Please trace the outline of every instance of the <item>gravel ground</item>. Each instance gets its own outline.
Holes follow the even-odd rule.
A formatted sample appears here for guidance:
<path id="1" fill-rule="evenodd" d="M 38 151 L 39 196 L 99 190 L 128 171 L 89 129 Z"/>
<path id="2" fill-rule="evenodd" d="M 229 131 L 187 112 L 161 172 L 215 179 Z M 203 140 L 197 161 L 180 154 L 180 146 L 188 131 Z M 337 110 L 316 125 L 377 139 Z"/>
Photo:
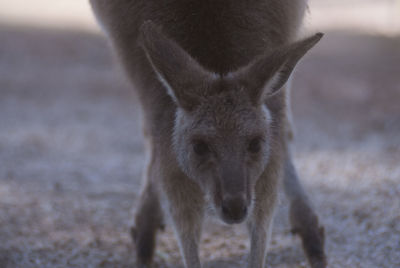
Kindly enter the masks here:
<path id="1" fill-rule="evenodd" d="M 138 105 L 133 91 L 115 66 L 104 38 L 96 34 L 76 31 L 39 29 L 2 25 L 0 31 L 0 267 L 135 267 L 134 247 L 131 242 L 128 231 L 133 219 L 132 213 L 139 190 L 143 160 L 143 150 Z M 293 93 L 293 109 L 297 132 L 295 160 L 304 183 L 326 229 L 326 248 L 330 267 L 400 267 L 400 48 L 400 39 L 331 31 L 303 62 L 297 71 Z M 249 247 L 245 231 L 240 227 L 226 227 L 211 222 L 206 225 L 201 246 L 201 254 L 206 267 L 242 267 Z M 290 235 L 287 217 L 287 201 L 282 197 L 277 213 L 268 260 L 271 267 L 305 267 L 306 263 L 299 239 Z M 160 236 L 156 257 L 156 267 L 181 267 L 177 245 L 169 226 Z"/>

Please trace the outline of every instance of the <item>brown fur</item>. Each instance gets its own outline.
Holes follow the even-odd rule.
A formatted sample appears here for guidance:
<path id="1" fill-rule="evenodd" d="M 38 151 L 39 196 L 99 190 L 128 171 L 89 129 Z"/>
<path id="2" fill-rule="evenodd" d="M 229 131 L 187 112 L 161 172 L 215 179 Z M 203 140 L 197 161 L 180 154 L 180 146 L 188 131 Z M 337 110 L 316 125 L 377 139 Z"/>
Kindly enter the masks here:
<path id="1" fill-rule="evenodd" d="M 149 268 L 153 256 L 156 231 L 163 222 L 160 203 L 168 205 L 163 211 L 172 218 L 186 267 L 199 268 L 198 245 L 205 208 L 210 206 L 225 223 L 232 224 L 247 221 L 251 239 L 249 268 L 263 268 L 279 179 L 283 176 L 289 199 L 299 196 L 302 206 L 292 203 L 292 225 L 299 230 L 311 218 L 313 225 L 302 233 L 303 244 L 312 267 L 324 267 L 323 243 L 315 215 L 308 204 L 307 199 L 295 173 L 286 167 L 292 166 L 287 141 L 290 128 L 287 123 L 286 94 L 285 84 L 298 61 L 323 36 L 319 34 L 294 43 L 306 6 L 305 0 L 164 0 L 90 0 L 96 16 L 110 38 L 117 53 L 138 93 L 144 113 L 144 125 L 148 145 L 149 160 L 145 185 L 135 218 L 136 225 L 132 232 L 137 244 L 137 258 L 140 266 Z"/>

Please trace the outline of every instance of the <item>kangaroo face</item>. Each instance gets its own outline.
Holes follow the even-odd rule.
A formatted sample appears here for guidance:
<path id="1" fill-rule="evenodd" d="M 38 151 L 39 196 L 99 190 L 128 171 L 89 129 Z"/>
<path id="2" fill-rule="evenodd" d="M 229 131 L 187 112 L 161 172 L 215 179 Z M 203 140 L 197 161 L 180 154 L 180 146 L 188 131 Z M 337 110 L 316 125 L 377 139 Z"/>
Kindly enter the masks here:
<path id="1" fill-rule="evenodd" d="M 323 35 L 319 34 L 261 56 L 242 68 L 225 76 L 215 74 L 206 70 L 201 66 L 175 42 L 163 35 L 159 28 L 150 22 L 146 22 L 141 28 L 142 34 L 141 44 L 155 73 L 177 106 L 173 140 L 175 155 L 183 171 L 193 180 L 199 184 L 217 212 L 226 223 L 239 223 L 245 219 L 252 201 L 252 194 L 257 180 L 267 165 L 271 140 L 271 117 L 265 103 L 266 99 L 277 92 L 285 84 L 297 62 Z"/>
<path id="2" fill-rule="evenodd" d="M 225 92 L 206 98 L 192 111 L 178 110 L 174 132 L 174 146 L 178 161 L 186 174 L 200 185 L 211 204 L 213 209 L 217 212 L 226 223 L 237 223 L 244 220 L 251 204 L 255 183 L 263 171 L 268 160 L 269 149 L 270 115 L 267 109 L 263 106 L 254 106 L 244 90 L 222 82 L 217 82 L 219 88 L 214 88 L 214 92 L 222 89 L 220 87 L 227 87 Z"/>

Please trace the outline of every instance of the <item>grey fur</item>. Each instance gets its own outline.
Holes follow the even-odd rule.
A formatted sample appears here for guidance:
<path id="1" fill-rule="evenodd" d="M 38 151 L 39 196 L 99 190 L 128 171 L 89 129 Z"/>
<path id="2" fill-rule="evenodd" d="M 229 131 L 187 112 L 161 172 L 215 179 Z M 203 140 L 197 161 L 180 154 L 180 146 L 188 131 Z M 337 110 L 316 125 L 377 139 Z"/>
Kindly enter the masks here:
<path id="1" fill-rule="evenodd" d="M 201 268 L 198 249 L 205 208 L 211 206 L 222 221 L 232 224 L 246 221 L 249 228 L 251 243 L 249 268 L 260 268 L 264 266 L 279 181 L 283 177 L 286 190 L 291 201 L 291 219 L 293 228 L 301 235 L 306 253 L 312 267 L 326 267 L 323 249 L 323 238 L 315 214 L 310 207 L 292 165 L 288 147 L 288 134 L 291 130 L 288 121 L 285 84 L 298 61 L 323 35 L 318 34 L 299 41 L 294 41 L 306 8 L 305 0 L 124 0 L 91 0 L 92 7 L 100 23 L 109 37 L 126 72 L 137 91 L 144 114 L 144 132 L 148 143 L 147 150 L 150 156 L 147 168 L 145 185 L 137 210 L 132 235 L 137 245 L 137 259 L 140 267 L 150 267 L 154 251 L 156 230 L 163 225 L 161 202 L 168 204 L 164 214 L 171 216 L 186 268 Z M 313 224 L 305 227 L 307 221 Z"/>

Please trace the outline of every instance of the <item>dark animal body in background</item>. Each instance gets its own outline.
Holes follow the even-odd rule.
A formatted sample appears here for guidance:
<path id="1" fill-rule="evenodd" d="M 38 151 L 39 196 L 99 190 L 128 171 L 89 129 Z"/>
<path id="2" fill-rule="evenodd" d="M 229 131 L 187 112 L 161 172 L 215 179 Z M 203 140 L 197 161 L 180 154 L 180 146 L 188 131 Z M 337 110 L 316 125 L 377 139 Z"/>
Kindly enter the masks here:
<path id="1" fill-rule="evenodd" d="M 100 23 L 109 37 L 126 72 L 138 94 L 143 111 L 144 131 L 147 145 L 148 161 L 145 177 L 145 185 L 137 209 L 133 234 L 137 247 L 137 260 L 140 267 L 150 267 L 154 251 L 156 230 L 163 225 L 163 212 L 171 218 L 178 239 L 186 268 L 199 268 L 198 247 L 205 207 L 210 207 L 221 220 L 229 224 L 246 222 L 250 232 L 251 248 L 248 268 L 264 268 L 265 257 L 279 182 L 282 177 L 286 193 L 291 203 L 290 217 L 293 230 L 301 236 L 305 252 L 312 267 L 326 267 L 326 261 L 323 248 L 324 234 L 302 188 L 291 160 L 289 145 L 291 127 L 288 117 L 287 97 L 289 88 L 286 83 L 296 64 L 305 53 L 318 42 L 322 33 L 295 42 L 307 4 L 305 0 L 164 0 L 91 0 L 92 7 Z"/>

